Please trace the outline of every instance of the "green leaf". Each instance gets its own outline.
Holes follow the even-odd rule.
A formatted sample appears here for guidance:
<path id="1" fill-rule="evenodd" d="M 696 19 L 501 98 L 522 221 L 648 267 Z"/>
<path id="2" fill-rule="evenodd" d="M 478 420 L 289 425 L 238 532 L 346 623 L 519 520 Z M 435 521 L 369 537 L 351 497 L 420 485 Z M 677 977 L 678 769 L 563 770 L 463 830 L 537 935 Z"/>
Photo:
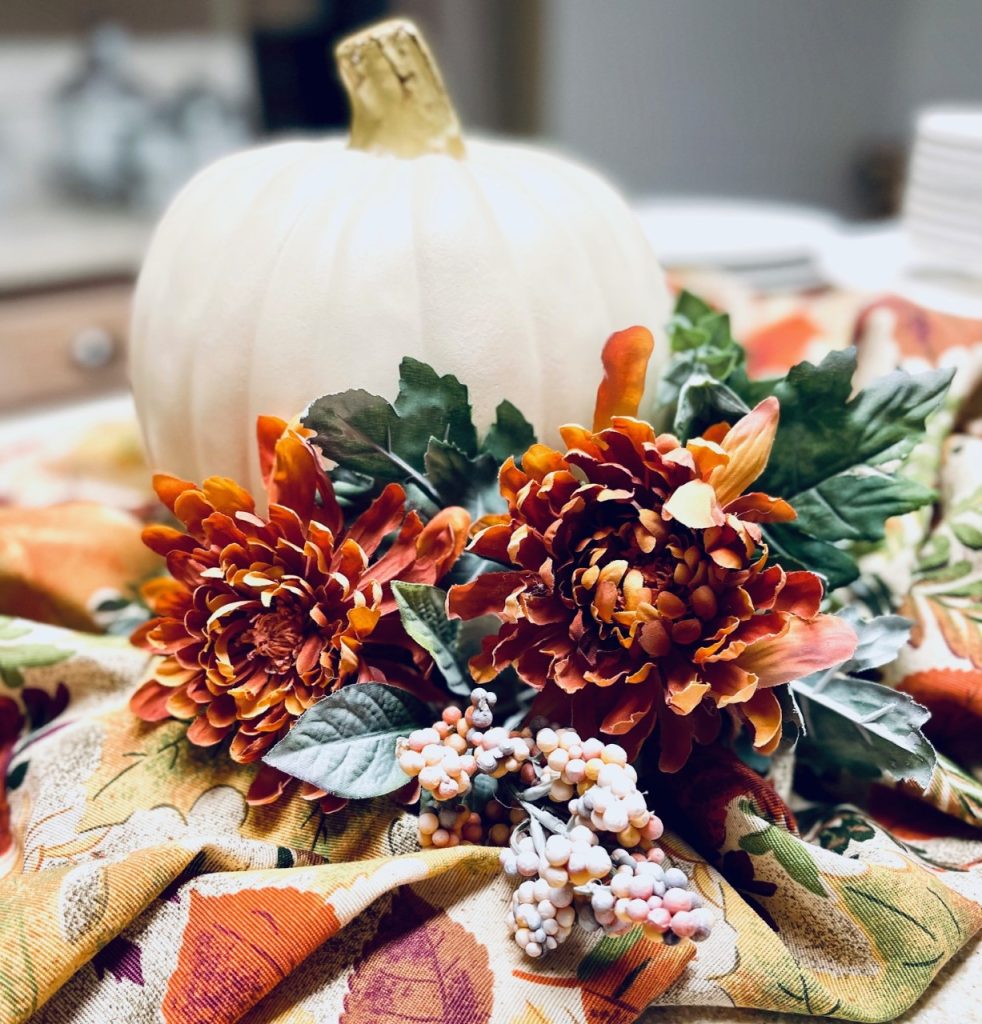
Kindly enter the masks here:
<path id="1" fill-rule="evenodd" d="M 482 447 L 483 451 L 490 455 L 500 465 L 510 456 L 519 456 L 537 441 L 531 425 L 511 402 L 504 400 L 496 408 L 496 419 L 484 440 Z"/>
<path id="2" fill-rule="evenodd" d="M 24 760 L 11 769 L 7 776 L 6 783 L 7 792 L 12 792 L 21 786 L 26 776 L 29 766 L 29 761 Z"/>
<path id="3" fill-rule="evenodd" d="M 734 391 L 714 378 L 700 373 L 693 373 L 683 383 L 679 392 L 672 431 L 683 443 L 692 437 L 697 436 L 714 423 L 739 419 L 749 411 L 749 407 Z"/>
<path id="4" fill-rule="evenodd" d="M 746 376 L 744 350 L 731 336 L 729 319 L 689 292 L 681 294 L 668 330 L 673 355 L 661 379 L 651 420 L 658 430 L 671 430 L 684 441 L 719 419 L 734 420 L 770 394 L 779 398 L 781 408 L 780 423 L 768 466 L 754 487 L 790 502 L 799 515 L 793 525 L 777 524 L 765 528 L 765 538 L 776 560 L 787 568 L 803 568 L 825 575 L 831 590 L 858 578 L 856 561 L 844 545 L 883 539 L 885 520 L 935 501 L 934 491 L 897 474 L 898 465 L 923 435 L 926 418 L 940 406 L 952 376 L 952 370 L 935 370 L 913 376 L 902 371 L 891 372 L 852 397 L 852 381 L 856 364 L 855 350 L 831 353 L 817 366 L 804 361 L 778 380 L 752 381 Z M 964 544 L 982 543 L 982 531 L 963 527 Z"/>
<path id="5" fill-rule="evenodd" d="M 805 732 L 799 751 L 805 758 L 832 765 L 863 778 L 877 778 L 886 771 L 899 780 L 913 780 L 926 789 L 935 768 L 936 753 L 920 729 L 930 717 L 930 712 L 918 704 L 908 695 L 851 673 L 872 669 L 892 660 L 909 636 L 910 623 L 897 616 L 881 616 L 868 621 L 846 614 L 859 635 L 859 644 L 853 658 L 827 671 L 816 673 L 793 682 L 791 687 L 799 705 Z"/>
<path id="6" fill-rule="evenodd" d="M 654 408 L 650 415 L 651 422 L 660 430 L 673 429 L 682 390 L 691 376 L 706 377 L 722 382 L 741 368 L 745 360 L 744 350 L 732 337 L 728 315 L 714 310 L 701 299 L 689 292 L 683 292 L 678 298 L 674 314 L 667 329 L 673 355 L 660 380 Z"/>
<path id="7" fill-rule="evenodd" d="M 477 435 L 473 423 L 467 387 L 451 374 L 441 376 L 427 364 L 407 356 L 400 364 L 400 386 L 394 409 L 399 419 L 395 449 L 414 465 L 418 465 L 413 456 L 424 454 L 431 437 L 436 437 L 456 446 L 469 456 L 477 455 Z"/>
<path id="8" fill-rule="evenodd" d="M 778 397 L 781 405 L 780 423 L 768 466 L 756 486 L 763 491 L 789 500 L 800 516 L 795 523 L 770 526 L 763 531 L 779 562 L 787 568 L 806 568 L 826 576 L 830 589 L 850 582 L 858 577 L 858 569 L 850 553 L 834 546 L 837 542 L 881 539 L 886 518 L 913 510 L 935 498 L 930 490 L 894 474 L 896 468 L 884 465 L 905 456 L 923 433 L 926 417 L 940 405 L 951 379 L 951 370 L 937 370 L 913 376 L 901 371 L 886 375 L 850 399 L 856 360 L 855 350 L 830 353 L 818 367 L 806 362 L 794 366 L 784 379 L 768 384 L 765 390 Z M 762 390 L 758 384 L 753 398 L 759 398 Z"/>
<path id="9" fill-rule="evenodd" d="M 894 476 L 874 467 L 859 467 L 840 473 L 796 496 L 792 501 L 798 515 L 795 526 L 820 540 L 878 540 L 884 538 L 884 522 L 892 516 L 912 511 L 937 499 L 935 492 L 912 480 L 899 476 Z"/>
<path id="10" fill-rule="evenodd" d="M 303 714 L 290 732 L 266 753 L 264 762 L 288 774 L 343 798 L 366 799 L 393 792 L 407 783 L 410 778 L 399 768 L 396 756 L 396 740 L 432 722 L 432 714 L 424 703 L 406 691 L 380 683 L 360 683 L 344 687 L 320 701 Z"/>
<path id="11" fill-rule="evenodd" d="M 673 312 L 674 322 L 697 324 L 705 318 L 715 316 L 715 310 L 702 298 L 687 290 L 683 290 L 676 301 L 676 305 Z"/>
<path id="12" fill-rule="evenodd" d="M 309 406 L 303 418 L 303 425 L 317 432 L 312 441 L 321 449 L 326 457 L 351 472 L 365 475 L 383 483 L 401 480 L 406 476 L 407 465 L 392 450 L 393 436 L 398 420 L 395 410 L 382 398 L 362 390 L 353 390 L 320 398 Z"/>
<path id="13" fill-rule="evenodd" d="M 396 581 L 391 586 L 404 628 L 408 634 L 430 654 L 452 692 L 465 696 L 469 694 L 471 689 L 469 677 L 461 668 L 457 658 L 457 645 L 461 625 L 459 621 L 448 619 L 446 612 L 446 592 L 434 586 Z"/>
<path id="14" fill-rule="evenodd" d="M 906 454 L 921 436 L 927 416 L 940 406 L 952 377 L 953 370 L 932 370 L 915 376 L 899 370 L 878 379 L 853 398 L 849 399 L 856 362 L 855 349 L 830 353 L 817 367 L 807 361 L 797 365 L 771 389 L 781 404 L 780 424 L 771 458 L 758 486 L 762 490 L 791 500 L 845 471 L 864 464 L 874 464 Z"/>
<path id="15" fill-rule="evenodd" d="M 487 453 L 471 458 L 451 443 L 431 438 L 424 459 L 427 477 L 445 504 L 458 504 L 467 507 L 475 518 L 490 511 L 503 510 L 505 506 L 497 487 L 497 478 L 499 463 Z"/>
<path id="16" fill-rule="evenodd" d="M 71 657 L 73 652 L 50 644 L 14 644 L 12 645 L 0 645 L 0 676 L 10 688 L 20 688 L 24 682 L 23 672 L 25 669 L 46 667 L 61 663 Z"/>
<path id="17" fill-rule="evenodd" d="M 302 422 L 316 433 L 312 441 L 336 466 L 332 473 L 341 506 L 354 510 L 364 507 L 389 482 L 403 483 L 412 504 L 426 516 L 450 504 L 464 505 L 475 519 L 505 507 L 497 488 L 497 472 L 504 457 L 524 451 L 535 439 L 531 426 L 509 401 L 498 405 L 496 420 L 482 446 L 478 444 L 466 387 L 451 375 L 440 376 L 429 365 L 407 357 L 401 362 L 399 395 L 393 405 L 360 389 L 319 398 L 308 407 Z"/>
<path id="18" fill-rule="evenodd" d="M 811 537 L 792 523 L 769 524 L 763 528 L 763 535 L 771 553 L 772 560 L 778 562 L 787 570 L 807 569 L 826 577 L 828 590 L 849 584 L 860 576 L 858 566 L 850 554 L 828 542 Z"/>
<path id="19" fill-rule="evenodd" d="M 790 877 L 819 897 L 825 898 L 829 895 L 822 883 L 817 867 L 804 842 L 788 832 L 786 828 L 768 824 L 763 830 L 740 837 L 739 844 L 742 849 L 754 856 L 763 856 L 771 852 Z"/>
<path id="20" fill-rule="evenodd" d="M 453 503 L 458 503 L 460 495 L 466 492 L 468 480 L 468 472 L 471 462 L 470 458 L 453 443 L 430 437 L 424 458 L 427 479 L 441 496 Z"/>

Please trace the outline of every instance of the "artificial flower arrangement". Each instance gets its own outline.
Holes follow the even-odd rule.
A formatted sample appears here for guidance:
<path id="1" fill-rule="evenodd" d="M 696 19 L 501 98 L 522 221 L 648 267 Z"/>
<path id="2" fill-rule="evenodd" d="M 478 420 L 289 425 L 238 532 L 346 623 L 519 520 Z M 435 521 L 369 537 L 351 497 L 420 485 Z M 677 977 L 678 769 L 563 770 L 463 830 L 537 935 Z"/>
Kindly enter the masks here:
<path id="1" fill-rule="evenodd" d="M 403 359 L 395 402 L 357 389 L 318 398 L 292 423 L 265 416 L 257 423 L 263 502 L 229 479 L 213 477 L 200 484 L 158 474 L 155 491 L 180 525 L 151 525 L 144 542 L 164 557 L 170 575 L 144 588 L 151 617 L 134 633 L 134 643 L 160 656 L 152 676 L 131 698 L 131 710 L 143 720 L 186 719 L 188 740 L 242 763 L 260 764 L 247 798 L 253 805 L 276 801 L 296 787 L 326 815 L 351 801 L 391 796 L 419 807 L 419 842 L 423 848 L 482 842 L 500 846 L 502 870 L 518 882 L 506 921 L 521 949 L 536 958 L 559 946 L 575 927 L 617 935 L 636 927 L 669 943 L 706 937 L 714 918 L 658 844 L 664 824 L 656 812 L 660 781 L 684 765 L 694 747 L 732 747 L 758 771 L 779 748 L 797 744 L 798 756 L 928 785 L 936 755 L 921 730 L 928 713 L 909 697 L 870 678 L 906 642 L 907 622 L 892 615 L 869 618 L 844 587 L 858 580 L 861 545 L 884 537 L 884 520 L 927 504 L 934 494 L 903 474 L 903 464 L 947 390 L 949 372 L 894 373 L 853 394 L 854 352 L 834 352 L 818 366 L 802 362 L 779 380 L 750 380 L 725 315 L 683 292 L 669 326 L 672 354 L 654 399 L 642 408 L 653 335 L 641 326 L 613 334 L 602 348 L 595 414 L 591 426 L 554 424 L 560 444 L 539 443 L 519 409 L 504 400 L 484 438 L 474 429 L 467 387 L 416 359 Z"/>

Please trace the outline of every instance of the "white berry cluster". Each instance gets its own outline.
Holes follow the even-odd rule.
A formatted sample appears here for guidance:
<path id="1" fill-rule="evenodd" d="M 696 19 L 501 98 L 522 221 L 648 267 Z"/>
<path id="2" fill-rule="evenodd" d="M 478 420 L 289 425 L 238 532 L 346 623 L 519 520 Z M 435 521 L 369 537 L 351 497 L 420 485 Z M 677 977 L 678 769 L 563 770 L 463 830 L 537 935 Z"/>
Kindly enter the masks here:
<path id="1" fill-rule="evenodd" d="M 519 880 L 506 921 L 518 945 L 533 958 L 560 946 L 577 923 L 585 930 L 618 935 L 640 925 L 647 936 L 671 943 L 687 938 L 699 941 L 708 937 L 714 918 L 681 870 L 665 866 L 665 852 L 656 845 L 664 827 L 637 787 L 637 774 L 622 747 L 592 738 L 583 740 L 574 729 L 543 726 L 514 732 L 493 725 L 494 694 L 477 687 L 465 712 L 449 706 L 432 729 L 418 729 L 397 745 L 398 763 L 407 774 L 418 779 L 430 806 L 419 818 L 420 844 L 425 847 L 445 847 L 465 843 L 487 842 L 505 845 L 500 858 L 504 874 Z M 477 800 L 475 781 L 482 776 L 498 795 L 490 801 Z M 555 804 L 563 807 L 569 816 L 557 816 Z M 466 803 L 482 805 L 483 814 Z"/>
<path id="2" fill-rule="evenodd" d="M 570 935 L 578 917 L 573 905 L 573 892 L 568 886 L 551 887 L 543 877 L 534 881 L 530 879 L 523 881 L 514 892 L 507 916 L 507 923 L 517 943 L 529 956 L 536 957 L 556 948 Z"/>

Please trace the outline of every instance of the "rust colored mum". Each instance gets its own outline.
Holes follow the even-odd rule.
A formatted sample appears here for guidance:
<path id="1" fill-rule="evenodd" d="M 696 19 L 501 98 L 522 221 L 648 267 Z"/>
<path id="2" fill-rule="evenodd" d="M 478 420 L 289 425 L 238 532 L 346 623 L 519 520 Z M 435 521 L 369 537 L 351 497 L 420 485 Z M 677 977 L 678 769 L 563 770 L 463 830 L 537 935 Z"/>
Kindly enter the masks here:
<path id="1" fill-rule="evenodd" d="M 623 411 L 636 412 L 644 366 L 651 351 L 650 334 L 638 328 L 611 337 L 604 354 L 606 377 L 600 388 L 595 428 L 562 427 L 565 452 L 538 444 L 502 467 L 498 481 L 509 510 L 506 516 L 481 521 L 470 550 L 511 568 L 450 590 L 450 613 L 465 620 L 492 612 L 504 623 L 470 665 L 474 678 L 487 682 L 509 665 L 541 692 L 535 709 L 561 721 L 571 720 L 586 736 L 598 731 L 618 737 L 633 755 L 657 724 L 663 770 L 677 770 L 687 759 L 694 738 L 707 743 L 717 735 L 724 709 L 751 724 L 756 749 L 771 753 L 781 737 L 781 707 L 773 687 L 847 659 L 857 645 L 854 632 L 840 619 L 818 613 L 823 588 L 817 575 L 770 566 L 759 523 L 793 520 L 795 511 L 782 499 L 747 490 L 765 468 L 778 425 L 779 405 L 770 397 L 732 426 L 721 424 L 685 444 Z"/>
<path id="2" fill-rule="evenodd" d="M 406 512 L 404 490 L 391 484 L 347 530 L 330 482 L 312 446 L 278 419 L 259 419 L 260 454 L 267 491 L 268 513 L 260 515 L 251 496 L 231 480 L 211 477 L 201 487 L 170 476 L 155 476 L 155 491 L 185 528 L 154 525 L 143 531 L 146 545 L 165 557 L 171 577 L 153 581 L 144 591 L 156 616 L 134 634 L 133 643 L 162 656 L 153 677 L 132 696 L 131 709 L 150 722 L 171 716 L 192 721 L 187 734 L 190 742 L 206 747 L 230 739 L 230 756 L 241 764 L 256 761 L 289 730 L 296 718 L 324 696 L 346 684 L 378 680 L 412 689 L 426 698 L 438 695 L 428 680 L 432 667 L 429 656 L 404 633 L 390 586 L 394 579 L 432 584 L 450 568 L 465 543 L 469 517 L 462 508 L 445 509 L 425 526 L 415 512 Z M 253 803 L 275 799 L 284 788 L 285 778 L 264 768 L 249 793 Z"/>

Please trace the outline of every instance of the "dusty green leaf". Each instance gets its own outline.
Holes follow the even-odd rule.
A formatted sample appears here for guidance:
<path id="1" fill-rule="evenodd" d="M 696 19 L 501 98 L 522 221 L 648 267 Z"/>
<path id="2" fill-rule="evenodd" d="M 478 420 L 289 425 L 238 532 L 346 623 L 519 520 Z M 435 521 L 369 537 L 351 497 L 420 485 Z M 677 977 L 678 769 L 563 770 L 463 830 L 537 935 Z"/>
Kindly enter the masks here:
<path id="1" fill-rule="evenodd" d="M 431 655 L 451 691 L 461 695 L 469 695 L 471 687 L 468 676 L 461 668 L 457 658 L 457 650 L 460 622 L 448 619 L 446 612 L 446 592 L 434 586 L 396 581 L 391 585 L 403 625 L 407 633 Z"/>
<path id="2" fill-rule="evenodd" d="M 930 781 L 936 762 L 936 752 L 921 730 L 931 714 L 908 695 L 855 674 L 893 661 L 909 634 L 910 623 L 897 616 L 881 616 L 865 622 L 846 613 L 859 637 L 859 644 L 853 657 L 839 666 L 792 682 L 791 687 L 799 707 L 805 735 L 798 749 L 802 756 L 865 778 L 877 778 L 885 772 L 900 780 L 911 779 L 925 788 Z"/>
<path id="3" fill-rule="evenodd" d="M 410 780 L 399 767 L 396 756 L 396 741 L 416 729 L 431 724 L 432 714 L 426 704 L 406 691 L 380 683 L 361 683 L 346 686 L 318 702 L 301 716 L 292 730 L 263 756 L 264 762 L 288 774 L 343 798 L 366 799 L 394 792 Z"/>
<path id="4" fill-rule="evenodd" d="M 908 641 L 913 623 L 902 616 L 888 614 L 865 620 L 846 609 L 841 615 L 852 623 L 859 638 L 859 643 L 851 659 L 840 667 L 839 671 L 845 674 L 859 673 L 883 666 L 893 661 Z"/>

